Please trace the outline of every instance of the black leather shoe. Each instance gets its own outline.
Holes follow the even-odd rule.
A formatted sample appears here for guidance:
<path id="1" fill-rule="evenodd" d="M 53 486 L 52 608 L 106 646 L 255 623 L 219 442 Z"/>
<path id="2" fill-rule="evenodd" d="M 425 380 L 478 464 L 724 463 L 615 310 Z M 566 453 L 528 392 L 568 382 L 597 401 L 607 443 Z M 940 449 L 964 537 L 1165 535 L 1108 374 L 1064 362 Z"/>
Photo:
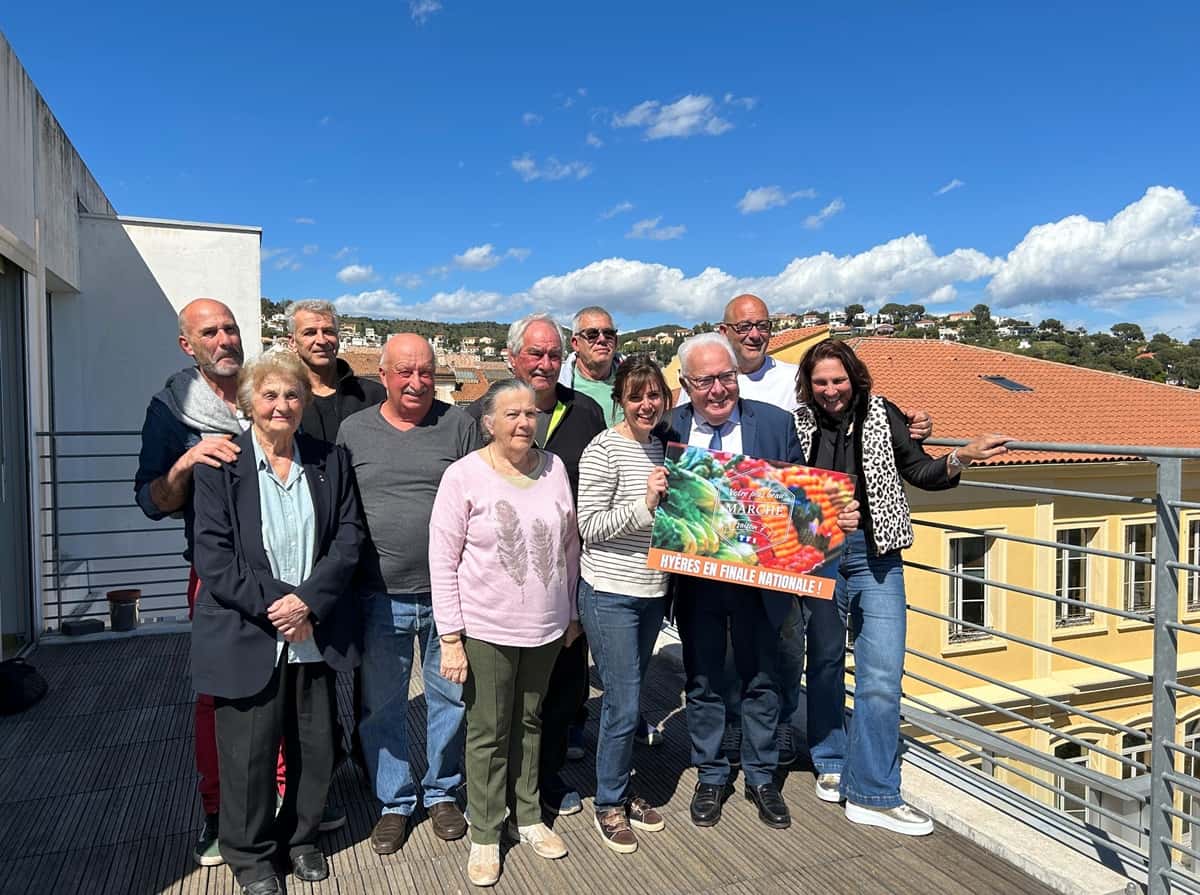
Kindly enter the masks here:
<path id="1" fill-rule="evenodd" d="M 292 860 L 293 872 L 297 879 L 308 882 L 316 882 L 326 879 L 329 874 L 329 868 L 325 857 L 321 851 L 309 851 L 296 855 Z"/>
<path id="2" fill-rule="evenodd" d="M 745 791 L 746 799 L 754 802 L 758 809 L 759 818 L 768 826 L 777 829 L 787 829 L 791 823 L 790 812 L 777 786 L 772 783 L 757 786 L 747 785 Z"/>
<path id="3" fill-rule="evenodd" d="M 728 784 L 714 784 L 698 783 L 691 801 L 690 814 L 693 824 L 700 827 L 710 827 L 716 825 L 720 819 L 722 811 L 722 804 L 729 794 Z"/>
<path id="4" fill-rule="evenodd" d="M 241 888 L 243 895 L 283 895 L 283 889 L 279 879 L 273 876 L 267 878 L 255 881 Z"/>

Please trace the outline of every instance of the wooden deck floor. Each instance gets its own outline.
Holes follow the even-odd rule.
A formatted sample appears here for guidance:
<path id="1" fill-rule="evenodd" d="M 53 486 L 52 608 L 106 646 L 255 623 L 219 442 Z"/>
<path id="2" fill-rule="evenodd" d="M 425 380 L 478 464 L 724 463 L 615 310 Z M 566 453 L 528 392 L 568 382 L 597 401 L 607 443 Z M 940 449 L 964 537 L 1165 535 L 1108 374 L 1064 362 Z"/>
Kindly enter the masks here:
<path id="1" fill-rule="evenodd" d="M 50 683 L 51 692 L 37 707 L 0 723 L 0 893 L 236 893 L 238 889 L 228 868 L 199 869 L 192 861 L 191 848 L 201 820 L 191 749 L 192 710 L 186 634 L 40 647 L 31 658 Z M 572 764 L 566 777 L 585 795 L 585 811 L 556 823 L 571 851 L 565 861 L 543 862 L 524 847 L 508 851 L 497 893 L 760 893 L 794 891 L 829 893 L 1042 893 L 1050 890 L 963 838 L 940 827 L 932 837 L 913 839 L 849 824 L 838 808 L 815 799 L 811 772 L 793 771 L 783 787 L 795 820 L 788 831 L 766 829 L 739 793 L 731 798 L 718 827 L 698 830 L 686 818 L 695 775 L 689 767 L 678 670 L 669 659 L 655 658 L 645 708 L 651 722 L 665 721 L 667 745 L 654 749 L 638 747 L 635 757 L 640 792 L 663 809 L 669 824 L 661 834 L 641 834 L 639 852 L 623 857 L 605 849 L 590 822 L 595 767 L 587 760 Z M 445 843 L 435 838 L 422 817 L 400 854 L 377 857 L 366 842 L 378 810 L 361 776 L 345 765 L 335 776 L 332 799 L 347 809 L 349 824 L 323 839 L 333 875 L 316 886 L 286 880 L 291 893 L 451 893 L 475 891 L 465 877 L 466 842 Z M 411 716 L 413 738 L 423 740 L 424 702 L 417 698 Z M 594 742 L 598 698 L 592 702 L 590 738 Z"/>

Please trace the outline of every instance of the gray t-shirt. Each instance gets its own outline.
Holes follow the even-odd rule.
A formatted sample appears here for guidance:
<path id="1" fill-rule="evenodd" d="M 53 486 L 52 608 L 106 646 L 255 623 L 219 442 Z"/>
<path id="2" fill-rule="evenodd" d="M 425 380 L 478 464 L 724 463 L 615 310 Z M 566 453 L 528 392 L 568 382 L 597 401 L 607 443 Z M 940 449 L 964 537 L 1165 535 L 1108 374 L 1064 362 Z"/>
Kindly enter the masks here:
<path id="1" fill-rule="evenodd" d="M 428 594 L 431 590 L 428 566 L 429 528 L 434 498 L 446 467 L 481 446 L 475 420 L 461 409 L 436 400 L 420 425 L 403 432 L 384 420 L 380 406 L 370 407 L 348 417 L 341 425 L 336 441 L 349 451 L 366 520 L 369 538 L 359 565 L 357 583 L 364 591 L 397 594 Z"/>

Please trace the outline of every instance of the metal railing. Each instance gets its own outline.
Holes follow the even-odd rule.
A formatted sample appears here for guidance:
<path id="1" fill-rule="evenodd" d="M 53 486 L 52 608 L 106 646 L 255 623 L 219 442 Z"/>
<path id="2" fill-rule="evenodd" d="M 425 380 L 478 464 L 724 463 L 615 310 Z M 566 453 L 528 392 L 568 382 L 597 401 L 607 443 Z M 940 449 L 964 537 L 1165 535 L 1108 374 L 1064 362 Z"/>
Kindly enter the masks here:
<path id="1" fill-rule="evenodd" d="M 146 518 L 134 500 L 133 487 L 140 445 L 140 430 L 123 431 L 61 431 L 36 433 L 38 481 L 42 492 L 40 508 L 42 628 L 47 632 L 60 630 L 63 622 L 73 618 L 102 617 L 108 615 L 107 591 L 137 587 L 142 591 L 140 610 L 143 622 L 184 619 L 187 615 L 188 564 L 181 558 L 185 547 L 182 521 L 170 518 L 155 522 Z"/>
<path id="2" fill-rule="evenodd" d="M 1200 576 L 1200 565 L 1183 561 L 1182 551 L 1200 547 L 1180 540 L 1181 513 L 1200 509 L 1200 503 L 1183 501 L 1184 461 L 1200 460 L 1200 449 L 1012 442 L 1009 449 L 1139 457 L 1155 465 L 1153 493 L 1107 493 L 1008 481 L 964 478 L 961 487 L 978 489 L 1000 503 L 994 527 L 951 524 L 937 517 L 914 519 L 919 545 L 924 532 L 983 538 L 987 556 L 996 544 L 1015 544 L 1050 556 L 1053 586 L 1049 591 L 982 574 L 905 559 L 906 568 L 946 580 L 945 590 L 971 588 L 984 595 L 984 617 L 965 619 L 953 601 L 935 608 L 909 583 L 909 627 L 936 625 L 945 635 L 938 650 L 922 649 L 908 639 L 902 718 L 908 743 L 907 759 L 1140 882 L 1152 893 L 1200 892 L 1200 667 L 1179 668 L 1181 636 L 1200 635 L 1200 625 L 1179 622 L 1179 573 Z M 1087 528 L 1078 507 L 1118 504 L 1143 515 L 1127 525 L 1151 524 L 1154 531 L 1153 550 L 1111 550 L 1080 543 L 1012 533 L 1002 523 L 1027 494 L 1030 502 L 1072 501 L 1073 511 L 1054 515 L 1064 527 Z M 1027 636 L 994 622 L 994 603 L 1028 608 L 1025 617 L 1042 615 Z M 1106 601 L 1091 566 L 1119 562 L 1117 600 Z M 1042 673 L 1003 674 L 989 658 L 1003 649 Z M 1131 639 L 1151 634 L 1143 654 L 1120 658 L 1125 649 L 1095 648 L 1110 637 Z M 1072 589 L 1062 569 L 1081 556 L 1085 587 Z M 1130 721 L 1141 702 L 1152 721 L 1148 728 Z M 963 440 L 930 439 L 928 445 L 959 446 Z M 1020 467 L 1006 467 L 1003 479 L 1021 478 Z M 1148 606 L 1130 598 L 1150 588 Z M 961 629 L 973 635 L 960 643 L 949 635 Z M 1112 514 L 1098 508 L 1091 518 Z"/>

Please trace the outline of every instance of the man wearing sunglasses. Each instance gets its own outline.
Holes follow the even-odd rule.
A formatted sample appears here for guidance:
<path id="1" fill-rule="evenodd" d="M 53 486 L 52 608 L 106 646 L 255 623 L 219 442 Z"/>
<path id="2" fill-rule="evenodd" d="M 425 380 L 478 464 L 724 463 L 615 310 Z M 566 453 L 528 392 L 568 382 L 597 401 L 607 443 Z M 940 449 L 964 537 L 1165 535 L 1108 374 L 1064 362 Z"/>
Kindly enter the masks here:
<path id="1" fill-rule="evenodd" d="M 566 387 L 582 392 L 601 406 L 608 427 L 621 421 L 623 414 L 619 405 L 612 397 L 612 386 L 616 370 L 623 358 L 617 351 L 617 332 L 610 314 L 600 306 L 588 306 L 579 311 L 573 316 L 571 342 L 572 352 L 563 362 L 558 381 Z"/>

